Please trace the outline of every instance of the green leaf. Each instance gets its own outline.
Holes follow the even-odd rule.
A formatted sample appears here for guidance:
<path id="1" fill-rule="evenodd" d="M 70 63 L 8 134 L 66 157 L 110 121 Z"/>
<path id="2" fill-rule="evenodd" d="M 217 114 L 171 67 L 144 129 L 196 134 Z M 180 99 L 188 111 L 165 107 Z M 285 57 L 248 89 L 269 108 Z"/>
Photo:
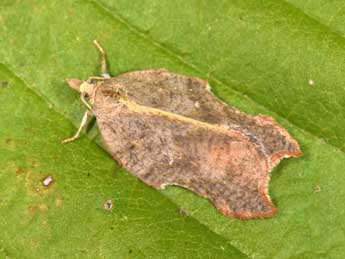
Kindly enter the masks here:
<path id="1" fill-rule="evenodd" d="M 52 258 L 56 257 L 121 258 L 155 257 L 160 258 L 343 258 L 345 241 L 344 207 L 345 197 L 343 170 L 345 166 L 345 137 L 343 130 L 345 123 L 345 93 L 343 85 L 345 47 L 343 19 L 344 4 L 339 1 L 322 1 L 236 0 L 232 1 L 166 0 L 118 1 L 95 0 L 9 1 L 0 2 L 0 81 L 9 83 L 0 85 L 0 256 L 14 258 Z M 86 78 L 100 73 L 99 55 L 92 45 L 92 39 L 98 39 L 106 50 L 112 76 L 127 71 L 153 67 L 163 67 L 179 73 L 199 76 L 210 81 L 216 95 L 228 103 L 253 114 L 262 113 L 271 115 L 290 131 L 301 145 L 304 154 L 301 158 L 284 160 L 272 173 L 270 194 L 279 211 L 275 218 L 244 221 L 220 215 L 208 201 L 180 188 L 170 187 L 160 192 L 146 186 L 117 165 L 101 147 L 95 127 L 84 138 L 67 145 L 61 145 L 60 140 L 73 134 L 80 121 L 84 109 L 76 93 L 65 84 L 64 78 Z M 103 209 L 103 203 L 109 199 L 115 202 L 111 212 Z M 55 181 L 48 187 L 44 187 L 41 182 L 49 174 Z M 180 208 L 187 212 L 187 216 L 179 212 Z"/>

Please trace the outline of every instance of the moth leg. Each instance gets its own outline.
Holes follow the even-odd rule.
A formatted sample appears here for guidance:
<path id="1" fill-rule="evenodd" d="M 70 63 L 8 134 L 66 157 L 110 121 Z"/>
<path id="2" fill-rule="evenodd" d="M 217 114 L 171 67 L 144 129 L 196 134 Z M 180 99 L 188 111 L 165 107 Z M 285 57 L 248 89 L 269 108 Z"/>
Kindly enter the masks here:
<path id="1" fill-rule="evenodd" d="M 85 100 L 85 98 L 83 94 L 80 95 L 81 100 L 89 110 L 92 110 L 92 108 L 89 103 Z"/>
<path id="2" fill-rule="evenodd" d="M 101 54 L 101 64 L 102 74 L 101 74 L 103 78 L 111 78 L 110 74 L 107 72 L 106 55 L 105 51 L 104 50 L 97 41 L 98 40 L 94 40 L 93 42 L 94 44 Z"/>
<path id="3" fill-rule="evenodd" d="M 74 136 L 66 139 L 62 141 L 62 145 L 63 144 L 74 141 L 75 140 L 79 137 L 82 130 L 85 126 L 87 123 L 87 119 L 89 114 L 90 115 L 89 111 L 86 111 L 83 116 L 82 120 L 78 129 Z"/>

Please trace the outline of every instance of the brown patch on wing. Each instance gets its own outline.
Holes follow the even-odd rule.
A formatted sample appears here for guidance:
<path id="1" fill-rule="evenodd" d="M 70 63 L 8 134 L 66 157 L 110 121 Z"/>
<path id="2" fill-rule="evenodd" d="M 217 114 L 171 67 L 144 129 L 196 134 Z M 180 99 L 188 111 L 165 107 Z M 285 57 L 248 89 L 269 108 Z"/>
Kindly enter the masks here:
<path id="1" fill-rule="evenodd" d="M 107 149 L 115 159 L 144 182 L 156 188 L 163 188 L 167 185 L 178 185 L 193 191 L 211 200 L 218 210 L 225 215 L 247 218 L 272 216 L 276 211 L 267 193 L 268 188 L 270 165 L 265 154 L 251 138 L 242 132 L 240 128 L 233 129 L 198 121 L 190 118 L 144 106 L 120 98 L 116 100 L 98 93 L 96 98 L 93 111 L 97 118 L 97 123 Z"/>

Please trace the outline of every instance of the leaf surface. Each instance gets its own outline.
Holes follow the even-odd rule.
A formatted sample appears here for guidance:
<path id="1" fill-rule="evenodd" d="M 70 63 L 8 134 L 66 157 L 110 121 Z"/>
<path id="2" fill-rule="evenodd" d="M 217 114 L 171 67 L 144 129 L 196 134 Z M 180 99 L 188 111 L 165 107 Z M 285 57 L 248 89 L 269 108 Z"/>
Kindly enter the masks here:
<path id="1" fill-rule="evenodd" d="M 309 1 L 305 4 L 295 1 L 239 1 L 156 1 L 149 0 L 137 1 L 73 0 L 53 1 L 34 0 L 30 1 L 2 1 L 0 15 L 0 80 L 10 82 L 6 87 L 0 86 L 1 117 L 0 138 L 0 186 L 0 227 L 2 235 L 0 242 L 1 255 L 13 257 L 115 257 L 128 258 L 147 257 L 186 258 L 190 257 L 311 258 L 343 258 L 345 241 L 343 217 L 345 197 L 343 170 L 345 163 L 344 108 L 345 104 L 343 80 L 345 47 L 342 28 L 343 4 L 338 1 L 330 1 L 322 5 L 321 1 Z M 85 137 L 64 147 L 58 141 L 73 134 L 80 121 L 84 109 L 76 93 L 65 85 L 64 78 L 86 78 L 100 73 L 98 52 L 90 44 L 96 37 L 107 51 L 112 76 L 127 71 L 153 67 L 163 67 L 179 73 L 198 76 L 210 81 L 216 95 L 227 103 L 254 114 L 261 113 L 273 116 L 298 140 L 304 153 L 302 158 L 285 160 L 272 172 L 270 195 L 279 210 L 278 216 L 270 219 L 244 221 L 220 216 L 208 201 L 182 189 L 170 187 L 160 193 L 144 185 L 114 163 L 99 146 Z M 115 206 L 111 213 L 103 209 L 103 202 L 110 198 L 114 200 Z M 41 180 L 51 174 L 55 181 L 49 188 L 42 187 Z M 92 127 L 88 137 L 99 144 L 96 128 Z M 179 215 L 179 208 L 183 208 L 188 216 Z"/>

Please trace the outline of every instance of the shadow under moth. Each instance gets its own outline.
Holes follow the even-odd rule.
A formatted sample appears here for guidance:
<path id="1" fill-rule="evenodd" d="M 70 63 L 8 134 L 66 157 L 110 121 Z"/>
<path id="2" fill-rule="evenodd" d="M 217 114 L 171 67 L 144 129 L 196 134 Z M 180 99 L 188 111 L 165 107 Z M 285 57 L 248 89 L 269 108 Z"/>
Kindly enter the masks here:
<path id="1" fill-rule="evenodd" d="M 298 144 L 289 133 L 270 117 L 263 115 L 251 116 L 218 100 L 211 92 L 207 81 L 194 77 L 173 73 L 165 69 L 151 69 L 129 72 L 110 78 L 106 68 L 105 52 L 95 40 L 95 45 L 101 53 L 102 63 L 102 77 L 91 77 L 87 80 L 71 79 L 66 80 L 70 86 L 81 93 L 81 99 L 88 108 L 84 115 L 77 133 L 71 138 L 64 140 L 63 143 L 72 141 L 79 137 L 82 129 L 86 124 L 88 115 L 95 116 L 99 130 L 106 148 L 115 160 L 145 183 L 157 189 L 163 188 L 167 185 L 175 185 L 183 187 L 209 199 L 222 214 L 242 218 L 269 217 L 275 214 L 277 210 L 273 205 L 268 194 L 269 174 L 282 158 L 301 156 L 301 152 Z"/>

